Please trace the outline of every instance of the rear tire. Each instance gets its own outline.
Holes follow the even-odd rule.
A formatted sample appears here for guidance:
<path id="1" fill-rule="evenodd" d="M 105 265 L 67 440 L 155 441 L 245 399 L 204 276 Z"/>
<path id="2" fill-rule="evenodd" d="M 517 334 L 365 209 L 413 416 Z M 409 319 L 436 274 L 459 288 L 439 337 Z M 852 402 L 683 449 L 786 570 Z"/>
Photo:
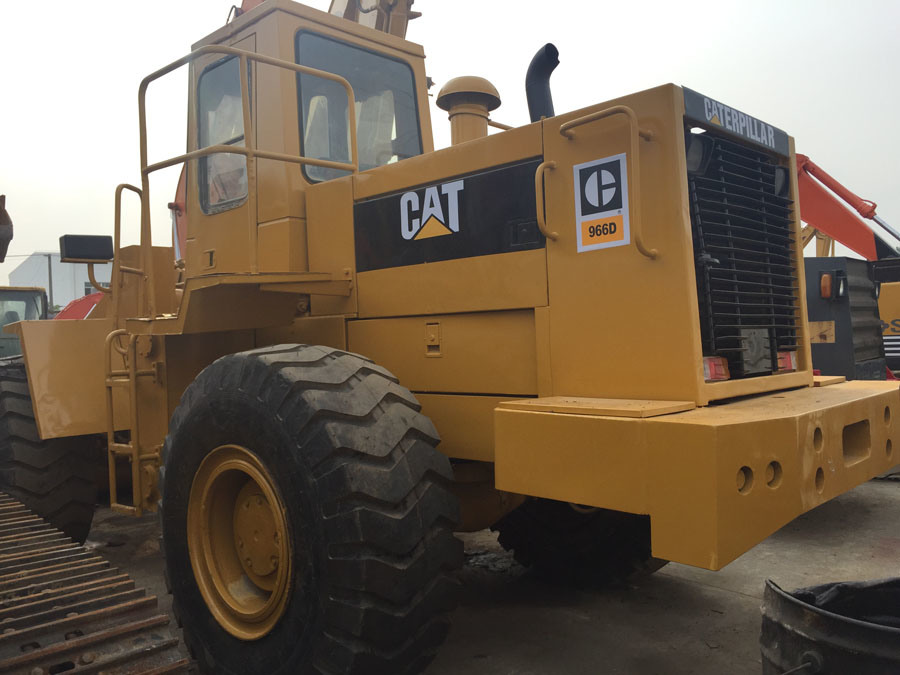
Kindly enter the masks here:
<path id="1" fill-rule="evenodd" d="M 567 585 L 593 586 L 624 581 L 633 577 L 654 572 L 667 563 L 651 556 L 649 517 L 602 509 L 582 509 L 563 502 L 533 497 L 494 525 L 492 529 L 499 532 L 499 542 L 506 550 L 512 550 L 517 561 L 527 567 L 531 567 L 546 580 Z"/>
<path id="2" fill-rule="evenodd" d="M 192 652 L 204 671 L 235 675 L 305 673 L 398 674 L 422 672 L 446 637 L 457 584 L 450 573 L 462 563 L 462 545 L 452 534 L 459 507 L 448 488 L 452 475 L 448 459 L 436 450 L 437 433 L 411 394 L 386 371 L 360 356 L 324 347 L 290 345 L 266 348 L 223 357 L 206 368 L 188 388 L 173 416 L 164 450 L 165 465 L 161 480 L 163 541 L 174 608 Z M 274 553 L 272 560 L 284 554 L 291 566 L 286 602 L 268 603 L 280 617 L 273 626 L 268 622 L 252 639 L 239 639 L 228 616 L 221 622 L 221 591 L 210 591 L 209 574 L 197 553 L 205 544 L 196 537 L 192 488 L 207 485 L 210 463 L 223 454 L 222 448 L 237 448 L 257 480 L 284 511 L 273 510 L 277 527 L 286 530 L 291 545 Z M 244 505 L 246 479 L 238 474 L 228 494 L 237 493 L 233 523 L 234 541 L 243 542 L 238 505 Z M 205 538 L 221 552 L 229 537 L 212 533 Z M 225 590 L 254 580 L 249 567 L 239 583 L 214 586 Z M 237 543 L 215 557 L 215 561 L 236 556 Z M 265 596 L 266 588 L 280 588 L 281 582 L 258 586 L 253 592 Z M 238 595 L 227 600 L 241 603 Z"/>
<path id="3" fill-rule="evenodd" d="M 24 364 L 21 356 L 0 360 L 0 490 L 7 492 L 58 529 L 79 543 L 84 543 L 90 530 L 97 497 L 96 469 L 103 457 L 102 440 L 94 435 L 41 440 L 36 423 Z"/>

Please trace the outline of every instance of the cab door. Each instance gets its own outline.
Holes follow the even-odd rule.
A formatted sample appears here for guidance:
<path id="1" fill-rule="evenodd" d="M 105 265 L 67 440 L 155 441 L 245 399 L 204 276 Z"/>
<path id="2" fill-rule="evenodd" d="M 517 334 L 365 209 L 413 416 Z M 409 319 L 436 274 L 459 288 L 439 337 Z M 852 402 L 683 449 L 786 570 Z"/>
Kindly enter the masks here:
<path id="1" fill-rule="evenodd" d="M 251 204 L 248 181 L 247 158 L 240 154 L 216 153 L 191 162 L 189 168 L 188 211 L 192 216 L 188 222 L 185 257 L 189 276 L 250 271 L 251 265 L 248 229 L 256 226 L 256 214 L 250 212 Z M 194 89 L 191 133 L 196 140 L 196 147 L 201 148 L 217 145 L 244 146 L 246 125 L 243 116 L 239 58 L 234 56 L 219 58 L 214 54 L 208 59 L 197 62 Z M 248 75 L 251 110 L 255 110 L 254 64 L 250 62 Z M 255 35 L 250 35 L 230 46 L 255 52 Z"/>

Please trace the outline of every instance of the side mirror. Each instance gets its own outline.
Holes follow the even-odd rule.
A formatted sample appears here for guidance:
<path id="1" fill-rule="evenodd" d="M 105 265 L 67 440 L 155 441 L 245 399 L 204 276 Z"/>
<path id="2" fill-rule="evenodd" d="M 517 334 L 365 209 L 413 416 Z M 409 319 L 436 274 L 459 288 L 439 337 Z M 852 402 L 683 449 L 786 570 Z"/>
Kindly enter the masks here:
<path id="1" fill-rule="evenodd" d="M 105 235 L 65 235 L 60 237 L 60 254 L 61 262 L 74 263 L 105 264 L 113 260 L 113 241 L 111 236 Z"/>

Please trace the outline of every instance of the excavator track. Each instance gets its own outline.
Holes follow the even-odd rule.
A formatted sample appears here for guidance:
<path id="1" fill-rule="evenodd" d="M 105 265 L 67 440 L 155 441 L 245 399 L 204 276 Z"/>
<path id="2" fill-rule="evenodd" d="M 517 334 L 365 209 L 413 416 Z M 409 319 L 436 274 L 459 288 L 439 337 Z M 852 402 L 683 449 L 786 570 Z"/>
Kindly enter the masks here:
<path id="1" fill-rule="evenodd" d="M 194 666 L 178 649 L 179 642 L 168 616 L 159 612 L 156 596 L 148 596 L 144 589 L 135 588 L 134 581 L 94 552 L 74 542 L 7 494 L 0 492 L 0 674 L 41 675 L 99 673 L 106 675 L 148 675 L 195 672 Z"/>

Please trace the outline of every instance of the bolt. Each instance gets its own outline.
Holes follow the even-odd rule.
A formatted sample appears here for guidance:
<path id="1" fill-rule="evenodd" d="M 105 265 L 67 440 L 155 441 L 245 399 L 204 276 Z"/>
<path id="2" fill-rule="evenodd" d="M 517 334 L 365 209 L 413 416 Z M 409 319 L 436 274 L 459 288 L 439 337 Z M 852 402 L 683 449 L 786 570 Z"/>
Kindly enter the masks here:
<path id="1" fill-rule="evenodd" d="M 261 496 L 257 496 L 256 500 L 257 506 L 262 506 L 263 502 L 262 498 Z"/>
<path id="2" fill-rule="evenodd" d="M 29 675 L 44 675 L 45 671 L 41 668 L 39 667 L 35 667 L 30 671 Z"/>
<path id="3" fill-rule="evenodd" d="M 245 562 L 247 567 L 252 569 L 253 565 L 252 561 L 249 557 L 245 559 Z"/>
<path id="4" fill-rule="evenodd" d="M 273 555 L 270 559 L 272 567 L 277 569 L 278 565 L 278 557 Z"/>
<path id="5" fill-rule="evenodd" d="M 93 652 L 87 652 L 81 655 L 80 660 L 81 664 L 86 665 L 91 663 L 95 660 L 96 656 Z"/>

